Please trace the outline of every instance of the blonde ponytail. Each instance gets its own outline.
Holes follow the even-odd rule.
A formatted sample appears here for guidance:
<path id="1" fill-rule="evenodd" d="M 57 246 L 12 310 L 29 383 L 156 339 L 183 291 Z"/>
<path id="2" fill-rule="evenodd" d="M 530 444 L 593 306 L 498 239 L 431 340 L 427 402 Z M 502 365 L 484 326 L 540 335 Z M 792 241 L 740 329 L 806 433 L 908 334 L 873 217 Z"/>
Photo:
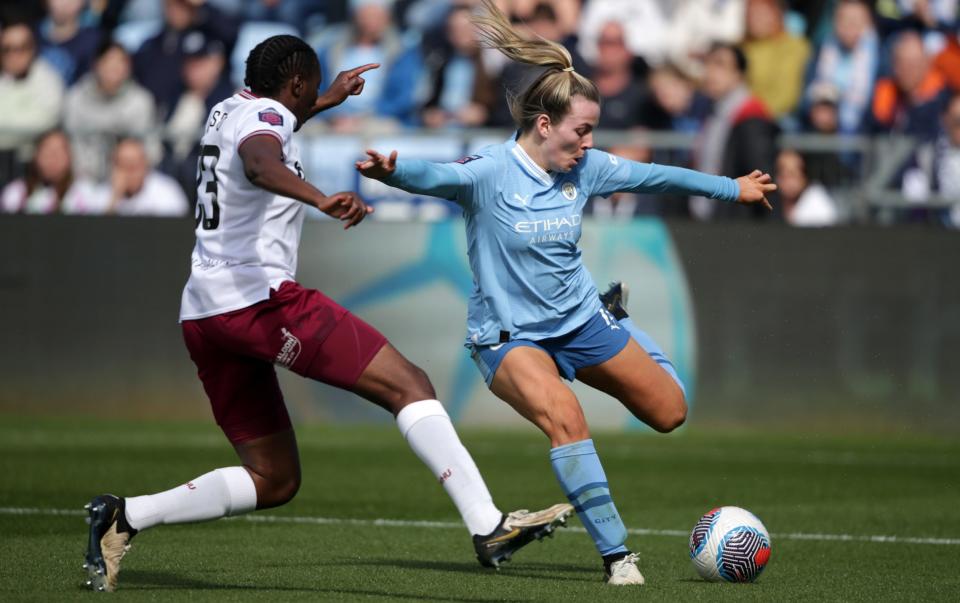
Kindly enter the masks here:
<path id="1" fill-rule="evenodd" d="M 511 114 L 518 127 L 524 132 L 533 128 L 539 115 L 546 114 L 554 124 L 560 122 L 569 110 L 571 99 L 578 94 L 599 104 L 600 96 L 594 83 L 574 71 L 570 53 L 561 44 L 541 38 L 529 40 L 520 35 L 502 11 L 490 0 L 481 0 L 482 12 L 471 17 L 476 27 L 483 47 L 497 50 L 513 61 L 546 68 L 545 73 L 525 91 L 508 97 Z"/>

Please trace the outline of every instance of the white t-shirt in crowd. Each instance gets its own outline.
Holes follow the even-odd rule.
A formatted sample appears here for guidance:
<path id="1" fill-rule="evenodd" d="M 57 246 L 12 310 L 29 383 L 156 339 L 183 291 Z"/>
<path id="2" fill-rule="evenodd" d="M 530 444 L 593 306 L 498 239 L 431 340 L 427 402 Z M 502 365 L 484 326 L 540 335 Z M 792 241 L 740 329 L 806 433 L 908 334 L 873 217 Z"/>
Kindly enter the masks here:
<path id="1" fill-rule="evenodd" d="M 27 184 L 22 178 L 9 183 L 0 194 L 0 206 L 4 213 L 48 214 L 52 213 L 75 214 L 102 214 L 107 212 L 109 202 L 93 183 L 84 179 L 75 180 L 66 193 L 58 209 L 56 191 L 51 187 L 38 187 L 27 196 Z"/>
<path id="2" fill-rule="evenodd" d="M 243 308 L 269 298 L 271 288 L 276 289 L 284 281 L 293 280 L 296 271 L 298 249 L 306 206 L 296 200 L 276 195 L 255 186 L 247 179 L 238 150 L 247 139 L 261 135 L 273 136 L 281 143 L 283 161 L 291 171 L 303 178 L 298 149 L 291 140 L 297 119 L 286 107 L 273 99 L 259 98 L 246 91 L 242 91 L 214 106 L 209 114 L 202 137 L 197 210 L 196 245 L 193 252 L 191 273 L 182 296 L 180 320 L 198 319 Z"/>
<path id="3" fill-rule="evenodd" d="M 800 196 L 795 206 L 786 214 L 787 221 L 790 225 L 800 227 L 823 227 L 835 225 L 839 222 L 840 217 L 836 206 L 826 189 L 821 184 L 815 183 L 808 186 Z"/>
<path id="4" fill-rule="evenodd" d="M 116 214 L 130 216 L 152 216 L 173 217 L 186 215 L 189 209 L 189 204 L 179 184 L 171 177 L 156 171 L 151 171 L 146 177 L 140 191 L 119 201 L 115 209 Z M 107 187 L 106 194 L 109 198 L 110 194 L 109 187 Z"/>

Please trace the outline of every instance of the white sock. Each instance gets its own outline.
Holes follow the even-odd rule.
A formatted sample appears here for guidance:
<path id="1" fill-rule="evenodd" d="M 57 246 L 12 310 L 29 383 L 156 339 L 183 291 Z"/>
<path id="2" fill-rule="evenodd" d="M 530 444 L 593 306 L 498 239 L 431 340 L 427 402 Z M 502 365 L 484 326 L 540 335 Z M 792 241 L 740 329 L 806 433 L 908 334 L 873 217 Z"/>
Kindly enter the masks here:
<path id="1" fill-rule="evenodd" d="M 408 405 L 399 412 L 396 418 L 399 429 L 415 453 L 433 472 L 455 504 L 471 534 L 486 535 L 496 529 L 502 518 L 502 513 L 493 503 L 492 498 L 474 461 L 460 441 L 449 417 L 438 400 L 423 400 Z"/>
<path id="2" fill-rule="evenodd" d="M 160 524 L 172 524 L 205 521 L 244 513 L 255 509 L 257 499 L 255 485 L 247 470 L 242 467 L 228 467 L 214 470 L 176 488 L 156 494 L 125 498 L 125 514 L 129 525 L 138 531 Z"/>

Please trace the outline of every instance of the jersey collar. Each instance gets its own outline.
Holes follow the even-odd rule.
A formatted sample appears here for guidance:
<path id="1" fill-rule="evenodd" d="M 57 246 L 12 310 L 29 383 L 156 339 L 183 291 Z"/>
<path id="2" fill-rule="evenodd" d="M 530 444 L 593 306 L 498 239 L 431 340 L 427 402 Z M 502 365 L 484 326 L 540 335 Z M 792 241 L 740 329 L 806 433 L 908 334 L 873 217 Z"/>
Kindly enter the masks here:
<path id="1" fill-rule="evenodd" d="M 511 149 L 511 153 L 515 160 L 527 174 L 546 186 L 552 186 L 554 182 L 554 177 L 541 168 L 526 152 L 518 143 L 514 142 Z"/>

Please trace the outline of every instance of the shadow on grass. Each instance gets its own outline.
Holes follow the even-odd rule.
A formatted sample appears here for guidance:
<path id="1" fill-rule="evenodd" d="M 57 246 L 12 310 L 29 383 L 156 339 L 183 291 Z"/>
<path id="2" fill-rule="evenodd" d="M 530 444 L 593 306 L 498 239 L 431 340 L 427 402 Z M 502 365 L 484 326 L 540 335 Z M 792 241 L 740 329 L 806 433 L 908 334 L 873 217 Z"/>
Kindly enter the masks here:
<path id="1" fill-rule="evenodd" d="M 316 588 L 266 585 L 234 584 L 201 580 L 172 572 L 144 570 L 126 570 L 121 574 L 119 590 L 128 587 L 136 587 L 143 590 L 162 589 L 172 589 L 185 590 L 189 589 L 204 590 L 270 590 L 294 592 L 315 592 Z"/>
<path id="2" fill-rule="evenodd" d="M 394 599 L 433 601 L 453 601 L 465 603 L 490 603 L 494 601 L 510 603 L 522 603 L 528 599 L 509 599 L 495 598 L 491 599 L 442 596 L 432 596 L 419 593 L 407 593 L 382 590 L 342 588 L 315 586 L 293 586 L 234 584 L 211 582 L 187 577 L 172 572 L 135 570 L 128 570 L 123 573 L 119 590 L 218 590 L 261 591 L 265 594 L 272 591 L 306 593 L 319 595 L 324 593 L 354 596 L 380 597 Z"/>
<path id="3" fill-rule="evenodd" d="M 755 589 L 761 587 L 761 581 L 736 583 L 731 583 L 720 581 L 716 582 L 712 582 L 702 579 L 690 577 L 675 580 L 676 583 L 694 587 L 704 588 L 727 589 L 735 588 L 746 589 Z"/>
<path id="4" fill-rule="evenodd" d="M 361 595 L 385 597 L 392 599 L 401 599 L 435 601 L 452 601 L 466 603 L 490 603 L 494 602 L 517 603 L 524 603 L 532 599 L 513 599 L 493 598 L 489 599 L 469 598 L 450 596 L 432 596 L 420 594 L 413 594 L 353 589 L 317 589 L 317 592 L 321 592 L 334 593 L 348 595 Z"/>
<path id="5" fill-rule="evenodd" d="M 514 566 L 507 564 L 502 565 L 500 570 L 479 567 L 476 562 L 462 562 L 380 558 L 368 558 L 363 560 L 347 559 L 325 562 L 318 565 L 343 566 L 368 566 L 381 568 L 389 566 L 405 570 L 424 570 L 468 574 L 472 576 L 493 576 L 515 578 L 547 579 L 555 581 L 599 582 L 602 571 L 575 565 L 525 564 Z M 582 574 L 578 576 L 567 576 L 566 573 Z M 591 574 L 589 578 L 583 576 L 583 574 Z"/>

